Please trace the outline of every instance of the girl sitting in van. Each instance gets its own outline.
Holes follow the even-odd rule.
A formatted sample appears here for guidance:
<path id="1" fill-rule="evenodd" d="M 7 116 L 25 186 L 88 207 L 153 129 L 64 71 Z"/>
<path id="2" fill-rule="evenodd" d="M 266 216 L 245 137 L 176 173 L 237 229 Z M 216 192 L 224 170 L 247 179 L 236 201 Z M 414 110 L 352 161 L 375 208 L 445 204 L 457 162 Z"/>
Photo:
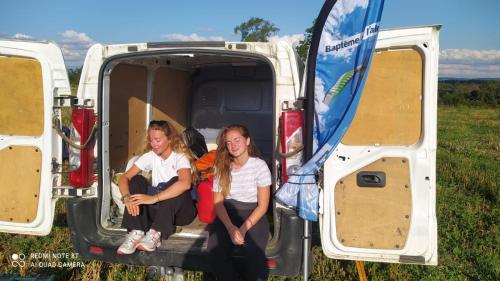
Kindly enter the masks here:
<path id="1" fill-rule="evenodd" d="M 218 146 L 215 167 L 216 171 L 213 185 L 215 209 L 217 217 L 213 224 L 208 243 L 208 249 L 211 255 L 212 269 L 219 280 L 238 280 L 237 276 L 242 276 L 246 280 L 267 280 L 267 274 L 265 251 L 269 235 L 269 223 L 265 215 L 268 209 L 270 197 L 271 174 L 265 161 L 257 157 L 257 149 L 251 137 L 247 128 L 241 125 L 230 125 L 222 130 L 217 139 Z M 238 272 L 233 263 L 231 256 L 234 247 L 241 247 L 244 254 L 244 272 Z"/>
<path id="2" fill-rule="evenodd" d="M 151 121 L 148 127 L 148 146 L 150 151 L 139 157 L 132 167 L 121 176 L 119 182 L 119 188 L 122 195 L 122 200 L 126 207 L 122 223 L 122 227 L 127 229 L 128 233 L 125 240 L 117 250 L 117 254 L 132 254 L 137 248 L 146 251 L 155 251 L 161 244 L 161 238 L 166 239 L 175 232 L 175 225 L 186 225 L 192 222 L 196 215 L 196 209 L 190 194 L 191 180 L 191 168 L 188 151 L 182 140 L 167 121 Z M 152 185 L 138 173 L 142 171 L 152 171 Z"/>

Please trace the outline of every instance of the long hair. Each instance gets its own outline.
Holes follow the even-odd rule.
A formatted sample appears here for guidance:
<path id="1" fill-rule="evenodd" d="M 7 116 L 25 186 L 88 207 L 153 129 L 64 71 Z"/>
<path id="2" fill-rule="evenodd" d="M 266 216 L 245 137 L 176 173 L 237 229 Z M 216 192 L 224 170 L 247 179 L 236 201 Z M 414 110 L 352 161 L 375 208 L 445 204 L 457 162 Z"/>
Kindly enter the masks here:
<path id="1" fill-rule="evenodd" d="M 215 161 L 215 176 L 219 178 L 219 184 L 221 188 L 222 195 L 225 197 L 229 195 L 231 182 L 231 174 L 230 170 L 231 164 L 234 160 L 234 157 L 230 154 L 226 144 L 226 136 L 229 131 L 236 130 L 246 139 L 250 138 L 250 143 L 247 149 L 248 153 L 250 157 L 259 157 L 260 154 L 258 149 L 250 135 L 249 131 L 245 126 L 237 124 L 233 124 L 223 128 L 219 134 L 217 138 L 217 153 Z"/>
<path id="2" fill-rule="evenodd" d="M 182 138 L 176 130 L 167 121 L 163 120 L 154 120 L 149 123 L 148 129 L 147 144 L 146 148 L 148 151 L 152 149 L 149 138 L 149 130 L 158 130 L 163 132 L 170 142 L 170 146 L 172 151 L 183 154 L 187 157 L 192 165 L 194 158 Z"/>

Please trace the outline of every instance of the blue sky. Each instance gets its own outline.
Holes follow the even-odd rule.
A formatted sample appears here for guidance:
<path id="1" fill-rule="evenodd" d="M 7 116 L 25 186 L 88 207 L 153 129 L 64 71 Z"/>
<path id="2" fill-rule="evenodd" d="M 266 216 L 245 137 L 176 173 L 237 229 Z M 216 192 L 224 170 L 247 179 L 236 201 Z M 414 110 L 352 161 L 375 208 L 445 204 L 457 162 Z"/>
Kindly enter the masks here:
<path id="1" fill-rule="evenodd" d="M 205 1 L 127 1 L 71 1 L 3 0 L 0 12 L 0 37 L 9 38 L 27 38 L 56 41 L 62 48 L 68 67 L 75 67 L 81 65 L 87 49 L 93 44 L 131 43 L 157 41 L 202 40 L 239 40 L 239 36 L 232 33 L 234 27 L 254 16 L 261 17 L 275 24 L 281 30 L 273 40 L 284 39 L 292 42 L 300 39 L 305 29 L 311 26 L 313 20 L 317 15 L 324 1 L 320 0 L 299 0 L 277 1 L 272 0 L 232 1 L 221 0 Z M 500 77 L 500 0 L 478 0 L 474 1 L 458 0 L 386 0 L 381 24 L 383 28 L 437 24 L 443 24 L 440 40 L 440 76 L 455 77 Z"/>

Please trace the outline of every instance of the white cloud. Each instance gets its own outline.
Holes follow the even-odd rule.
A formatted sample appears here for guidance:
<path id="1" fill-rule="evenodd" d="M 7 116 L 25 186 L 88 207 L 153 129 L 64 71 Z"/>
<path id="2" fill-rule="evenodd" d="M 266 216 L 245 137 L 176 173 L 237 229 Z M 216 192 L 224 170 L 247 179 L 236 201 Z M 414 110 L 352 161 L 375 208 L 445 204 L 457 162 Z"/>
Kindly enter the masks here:
<path id="1" fill-rule="evenodd" d="M 321 55 L 330 55 L 335 57 L 339 57 L 349 59 L 351 55 L 353 48 L 343 48 L 337 51 L 333 52 L 325 53 L 325 46 L 334 46 L 338 44 L 344 40 L 355 39 L 360 36 L 360 34 L 349 37 L 340 33 L 338 30 L 334 30 L 334 26 L 335 27 L 339 26 L 341 22 L 343 22 L 345 17 L 359 7 L 365 9 L 368 7 L 368 0 L 356 0 L 348 1 L 346 0 L 334 6 L 332 11 L 328 17 L 325 24 L 325 33 L 322 37 L 320 41 L 319 51 Z"/>
<path id="2" fill-rule="evenodd" d="M 91 38 L 84 33 L 83 32 L 79 32 L 72 30 L 67 30 L 59 34 L 61 35 L 65 38 L 66 42 L 70 42 L 87 43 L 92 43 L 93 41 Z"/>
<path id="3" fill-rule="evenodd" d="M 471 78 L 500 78 L 500 50 L 482 50 L 460 49 L 444 49 L 440 51 L 439 76 L 444 77 Z"/>
<path id="4" fill-rule="evenodd" d="M 12 38 L 19 39 L 30 39 L 34 38 L 32 36 L 21 33 L 17 33 L 11 37 L 14 37 Z"/>
<path id="5" fill-rule="evenodd" d="M 473 65 L 451 64 L 440 64 L 439 69 L 439 76 L 443 77 L 464 78 L 500 78 L 500 65 Z"/>
<path id="6" fill-rule="evenodd" d="M 272 43 L 276 43 L 280 41 L 285 41 L 290 44 L 290 46 L 296 47 L 295 46 L 300 42 L 298 41 L 304 40 L 304 35 L 302 34 L 294 34 L 290 35 L 278 36 L 277 35 L 269 37 L 268 40 Z"/>
<path id="7" fill-rule="evenodd" d="M 170 41 L 224 41 L 224 38 L 220 36 L 204 36 L 193 33 L 189 35 L 177 33 L 173 33 L 169 34 L 161 35 L 161 37 L 166 39 Z"/>
<path id="8" fill-rule="evenodd" d="M 82 65 L 87 51 L 92 45 L 96 43 L 87 34 L 83 32 L 79 32 L 72 30 L 67 30 L 60 33 L 62 39 L 58 41 L 59 46 L 60 46 L 65 59 L 66 65 L 70 67 L 78 67 Z"/>
<path id="9" fill-rule="evenodd" d="M 446 63 L 472 63 L 495 64 L 500 64 L 500 50 L 482 50 L 460 49 L 445 49 L 440 51 L 440 61 Z"/>

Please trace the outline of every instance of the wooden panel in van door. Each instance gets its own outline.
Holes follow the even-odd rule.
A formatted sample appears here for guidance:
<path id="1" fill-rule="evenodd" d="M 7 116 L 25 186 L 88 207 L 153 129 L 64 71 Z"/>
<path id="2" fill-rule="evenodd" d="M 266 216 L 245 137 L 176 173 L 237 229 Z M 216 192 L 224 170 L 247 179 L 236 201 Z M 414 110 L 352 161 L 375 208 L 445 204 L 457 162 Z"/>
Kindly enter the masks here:
<path id="1" fill-rule="evenodd" d="M 342 178 L 335 186 L 335 198 L 336 232 L 337 238 L 343 246 L 362 248 L 395 249 L 404 248 L 407 239 L 412 209 L 409 168 L 407 158 L 387 157 L 378 160 Z M 385 174 L 383 186 L 360 186 L 358 176 L 361 172 L 368 176 L 376 171 Z"/>
<path id="2" fill-rule="evenodd" d="M 363 248 L 391 249 L 395 250 L 404 248 L 407 238 L 411 215 L 412 206 L 410 168 L 406 158 L 380 156 L 382 157 L 336 182 L 334 195 L 335 199 L 336 231 L 338 241 L 345 246 Z M 411 49 L 385 50 L 374 54 L 372 66 L 354 119 L 341 143 L 347 146 L 409 146 L 417 143 L 421 138 L 423 66 L 421 54 L 412 48 Z M 362 187 L 357 184 L 357 177 L 361 171 L 384 173 L 386 183 L 384 187 Z"/>
<path id="3" fill-rule="evenodd" d="M 359 103 L 358 109 L 351 125 L 341 142 L 346 145 L 410 145 L 418 142 L 421 134 L 422 112 L 422 87 L 423 67 L 422 56 L 418 51 L 411 49 L 376 52 L 373 57 L 372 70 L 369 75 Z"/>
<path id="4" fill-rule="evenodd" d="M 27 136 L 38 137 L 44 133 L 44 100 L 41 64 L 36 59 L 17 57 L 0 57 L 0 86 L 0 102 L 1 106 L 0 115 L 0 135 L 15 136 Z M 42 153 L 38 147 L 30 145 L 10 145 L 0 150 L 0 182 L 2 186 L 0 190 L 0 221 L 23 223 L 30 223 L 36 218 L 39 198 L 40 198 L 40 172 Z"/>
<path id="5" fill-rule="evenodd" d="M 44 105 L 43 86 L 41 65 L 37 60 L 29 58 L 13 57 L 0 57 L 0 86 L 0 100 L 1 104 L 0 117 L 0 135 L 34 136 L 34 137 L 42 135 L 44 128 Z"/>
<path id="6" fill-rule="evenodd" d="M 40 193 L 41 172 L 40 170 L 42 159 L 42 153 L 37 147 L 31 146 L 12 145 L 0 150 L 0 181 L 3 185 L 0 189 L 0 221 L 23 223 L 29 223 L 35 220 L 39 203 Z"/>

